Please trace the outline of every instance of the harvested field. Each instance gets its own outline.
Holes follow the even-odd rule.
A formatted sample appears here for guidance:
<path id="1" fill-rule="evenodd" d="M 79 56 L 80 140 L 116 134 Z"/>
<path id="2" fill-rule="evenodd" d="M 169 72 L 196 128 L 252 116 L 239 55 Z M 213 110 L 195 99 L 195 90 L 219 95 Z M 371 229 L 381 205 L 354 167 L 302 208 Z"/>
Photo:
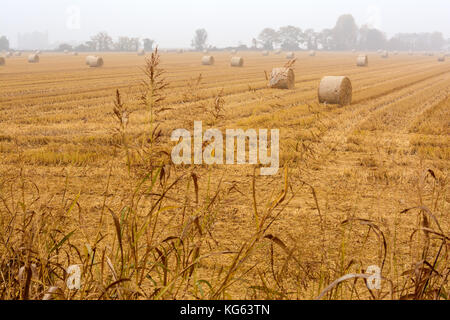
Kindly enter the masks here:
<path id="1" fill-rule="evenodd" d="M 12 216 L 24 229 L 41 226 L 26 223 L 29 214 L 53 217 L 48 228 L 54 243 L 44 241 L 44 235 L 30 239 L 27 232 L 14 234 L 10 241 L 33 243 L 37 252 L 50 246 L 52 254 L 64 262 L 68 254 L 75 262 L 87 266 L 94 247 L 97 255 L 93 281 L 103 288 L 117 280 L 105 264 L 100 277 L 100 265 L 108 258 L 116 271 L 121 270 L 129 296 L 121 290 L 111 289 L 103 298 L 222 299 L 315 299 L 329 283 L 348 273 L 361 273 L 373 264 L 382 267 L 384 277 L 391 280 L 394 290 L 391 297 L 387 281 L 375 294 L 366 290 L 363 283 L 343 285 L 326 294 L 327 299 L 342 299 L 361 298 L 397 299 L 415 294 L 413 279 L 408 273 L 421 260 L 433 261 L 439 256 L 436 268 L 444 274 L 448 267 L 448 247 L 439 255 L 443 234 L 450 235 L 450 192 L 448 184 L 450 164 L 450 61 L 438 62 L 436 57 L 401 54 L 384 59 L 378 54 L 369 52 L 370 68 L 357 68 L 354 54 L 321 52 L 313 60 L 307 52 L 295 52 L 295 89 L 283 90 L 268 88 L 265 73 L 286 64 L 286 56 L 243 51 L 238 53 L 245 61 L 245 68 L 231 68 L 229 52 L 214 52 L 214 65 L 201 66 L 202 53 L 161 53 L 161 62 L 167 87 L 161 90 L 162 100 L 155 109 L 144 108 L 140 98 L 144 59 L 136 54 L 100 53 L 106 63 L 102 68 L 88 68 L 82 53 L 77 56 L 45 53 L 38 64 L 27 63 L 27 54 L 9 60 L 0 69 L 0 238 L 4 244 Z M 174 166 L 154 150 L 170 151 L 175 144 L 169 140 L 172 130 L 184 128 L 192 132 L 194 121 L 203 121 L 203 129 L 280 129 L 280 169 L 275 176 L 260 176 L 254 165 L 193 165 Z M 341 75 L 350 78 L 353 89 L 352 105 L 343 106 L 319 104 L 317 96 L 319 82 L 325 75 Z M 147 260 L 160 263 L 150 267 L 147 274 L 132 271 L 144 254 L 131 245 L 131 239 L 157 245 L 159 251 L 148 253 Z M 449 294 L 449 283 L 434 277 L 428 286 Z M 77 298 L 94 299 L 103 294 L 90 287 Z M 180 263 L 171 252 L 190 252 Z M 36 256 L 36 264 L 43 265 L 52 257 Z M 157 126 L 160 133 L 154 143 L 149 133 Z M 145 221 L 156 228 L 141 233 Z M 422 231 L 417 228 L 430 228 L 442 235 Z M 151 177 L 140 185 L 142 177 L 149 172 Z M 80 258 L 69 244 L 80 248 Z M 13 298 L 7 289 L 2 299 Z M 122 96 L 119 104 L 116 92 L 118 88 Z M 440 224 L 428 216 L 428 209 Z M 430 298 L 428 291 L 418 298 Z M 3 243 L 0 254 L 7 254 Z M 122 237 L 117 238 L 118 226 Z M 160 163 L 166 164 L 162 173 Z"/>

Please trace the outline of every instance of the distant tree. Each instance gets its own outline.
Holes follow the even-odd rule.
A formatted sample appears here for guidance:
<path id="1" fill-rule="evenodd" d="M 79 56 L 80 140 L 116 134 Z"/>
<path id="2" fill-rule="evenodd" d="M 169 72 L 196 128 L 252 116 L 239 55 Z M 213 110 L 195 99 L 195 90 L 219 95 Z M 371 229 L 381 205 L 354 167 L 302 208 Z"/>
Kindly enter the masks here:
<path id="1" fill-rule="evenodd" d="M 318 48 L 318 44 L 320 35 L 312 29 L 306 29 L 304 33 L 304 39 L 306 43 L 306 48 L 309 50 L 317 50 Z"/>
<path id="2" fill-rule="evenodd" d="M 251 48 L 252 50 L 256 50 L 258 45 L 258 42 L 256 38 L 253 38 L 252 41 L 252 46 Z"/>
<path id="3" fill-rule="evenodd" d="M 139 48 L 139 42 L 140 44 L 139 38 L 131 38 L 123 36 L 119 37 L 117 42 L 115 43 L 114 44 L 114 49 L 117 51 L 137 51 Z"/>
<path id="4" fill-rule="evenodd" d="M 151 39 L 147 38 L 146 38 L 144 39 L 143 40 L 144 50 L 149 52 L 153 51 L 153 46 L 155 41 Z"/>
<path id="5" fill-rule="evenodd" d="M 198 51 L 200 51 L 206 48 L 206 44 L 208 37 L 207 31 L 204 29 L 199 29 L 195 31 L 195 35 L 192 41 L 191 46 L 197 50 Z"/>
<path id="6" fill-rule="evenodd" d="M 333 30 L 329 29 L 324 29 L 322 32 L 318 33 L 317 38 L 318 47 L 322 49 L 322 50 L 326 50 L 328 51 L 332 50 L 336 47 L 335 42 L 333 36 Z"/>
<path id="7" fill-rule="evenodd" d="M 65 43 L 61 44 L 60 44 L 57 49 L 57 51 L 66 51 L 64 50 L 72 51 L 73 49 L 74 48 L 70 45 Z"/>
<path id="8" fill-rule="evenodd" d="M 293 26 L 284 26 L 286 27 L 281 27 L 279 31 L 278 32 L 279 36 L 279 40 L 281 44 L 281 48 L 284 50 L 296 50 L 300 49 L 300 44 L 304 41 L 304 37 L 301 29 Z"/>
<path id="9" fill-rule="evenodd" d="M 7 36 L 1 36 L 0 39 L 0 50 L 8 50 L 10 49 L 10 45 L 9 40 L 5 37 Z"/>
<path id="10" fill-rule="evenodd" d="M 435 32 L 431 34 L 430 39 L 430 49 L 435 50 L 441 50 L 445 44 L 445 40 L 442 33 L 440 32 Z"/>
<path id="11" fill-rule="evenodd" d="M 75 47 L 74 50 L 74 51 L 81 52 L 93 51 L 90 47 L 90 46 L 85 43 L 86 44 L 81 44 Z"/>
<path id="12" fill-rule="evenodd" d="M 387 39 L 385 34 L 380 31 L 376 29 L 372 29 L 365 25 L 360 28 L 359 33 L 359 42 L 358 47 L 362 50 L 369 50 L 374 51 L 385 48 L 387 45 Z"/>
<path id="13" fill-rule="evenodd" d="M 336 25 L 333 30 L 333 36 L 336 47 L 335 49 L 340 50 L 347 50 L 354 49 L 357 43 L 358 28 L 352 15 L 347 14 L 339 17 L 337 21 Z"/>
<path id="14" fill-rule="evenodd" d="M 105 32 L 101 32 L 91 38 L 91 42 L 95 43 L 95 47 L 97 51 L 109 51 L 111 50 L 113 45 L 113 41 L 111 37 Z"/>
<path id="15" fill-rule="evenodd" d="M 274 48 L 274 44 L 279 43 L 279 36 L 278 32 L 273 29 L 269 28 L 265 28 L 259 35 L 258 38 L 262 45 L 263 49 L 268 50 L 273 50 Z"/>

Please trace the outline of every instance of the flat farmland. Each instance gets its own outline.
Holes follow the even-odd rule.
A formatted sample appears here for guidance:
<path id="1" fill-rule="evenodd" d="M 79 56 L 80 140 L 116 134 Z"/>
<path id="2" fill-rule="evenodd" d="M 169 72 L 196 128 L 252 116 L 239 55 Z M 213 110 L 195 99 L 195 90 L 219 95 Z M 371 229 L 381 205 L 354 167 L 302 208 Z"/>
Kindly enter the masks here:
<path id="1" fill-rule="evenodd" d="M 448 183 L 450 164 L 450 61 L 438 62 L 437 57 L 402 53 L 384 59 L 375 53 L 369 53 L 369 67 L 356 67 L 357 53 L 319 52 L 314 57 L 305 52 L 296 52 L 295 73 L 295 90 L 268 89 L 266 77 L 272 69 L 286 64 L 285 54 L 264 56 L 258 52 L 238 52 L 244 60 L 243 68 L 230 67 L 230 52 L 211 52 L 215 59 L 213 66 L 201 66 L 202 53 L 186 52 L 181 54 L 163 52 L 159 57 L 166 87 L 158 92 L 164 99 L 158 105 L 158 112 L 150 112 L 141 99 L 146 57 L 125 53 L 100 53 L 105 62 L 103 68 L 88 68 L 85 63 L 86 53 L 76 56 L 44 52 L 36 65 L 27 63 L 26 56 L 9 58 L 0 69 L 0 213 L 1 253 L 10 260 L 26 257 L 38 267 L 41 284 L 33 283 L 33 296 L 41 299 L 50 286 L 59 286 L 64 296 L 82 299 L 112 298 L 147 299 L 314 299 L 334 280 L 346 274 L 361 274 L 370 266 L 380 266 L 384 279 L 380 290 L 366 290 L 363 280 L 344 282 L 323 294 L 327 299 L 428 298 L 435 294 L 448 294 L 448 247 L 450 195 Z M 203 121 L 203 129 L 280 129 L 280 169 L 275 176 L 261 176 L 255 165 L 173 165 L 167 156 L 175 145 L 170 139 L 173 129 L 184 128 L 193 133 L 194 121 Z M 353 103 L 348 106 L 318 104 L 317 93 L 320 79 L 328 75 L 348 76 L 353 84 Z M 67 266 L 74 263 L 83 266 L 83 288 L 75 293 L 64 286 L 64 275 L 55 265 Z M 4 298 L 22 294 L 15 281 L 10 279 L 1 288 Z M 426 278 L 425 273 L 434 268 L 439 276 Z M 116 90 L 122 95 L 117 108 Z"/>

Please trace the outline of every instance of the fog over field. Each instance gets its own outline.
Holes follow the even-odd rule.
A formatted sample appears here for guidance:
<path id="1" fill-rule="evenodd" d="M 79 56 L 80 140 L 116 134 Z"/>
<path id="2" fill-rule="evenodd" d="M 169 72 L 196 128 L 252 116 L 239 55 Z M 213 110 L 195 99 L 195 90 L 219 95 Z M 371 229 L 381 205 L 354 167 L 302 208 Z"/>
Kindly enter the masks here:
<path id="1" fill-rule="evenodd" d="M 352 14 L 359 26 L 365 25 L 382 30 L 390 37 L 397 33 L 433 32 L 441 31 L 446 39 L 450 36 L 450 2 L 446 0 L 378 1 L 332 0 L 300 1 L 280 0 L 275 2 L 267 0 L 253 1 L 237 1 L 202 0 L 188 1 L 180 0 L 152 1 L 132 0 L 126 1 L 114 0 L 110 1 L 66 0 L 59 1 L 41 0 L 18 0 L 16 1 L 3 1 L 0 13 L 0 35 L 6 36 L 10 41 L 11 47 L 17 47 L 18 33 L 41 32 L 48 32 L 49 45 L 63 42 L 81 43 L 100 31 L 106 31 L 113 37 L 125 36 L 154 39 L 161 47 L 170 48 L 183 47 L 188 48 L 194 31 L 199 28 L 204 28 L 208 31 L 210 44 L 217 47 L 235 46 L 240 43 L 248 45 L 265 27 L 277 29 L 282 26 L 293 25 L 304 30 L 311 28 L 317 31 L 334 27 L 337 17 L 343 14 Z"/>

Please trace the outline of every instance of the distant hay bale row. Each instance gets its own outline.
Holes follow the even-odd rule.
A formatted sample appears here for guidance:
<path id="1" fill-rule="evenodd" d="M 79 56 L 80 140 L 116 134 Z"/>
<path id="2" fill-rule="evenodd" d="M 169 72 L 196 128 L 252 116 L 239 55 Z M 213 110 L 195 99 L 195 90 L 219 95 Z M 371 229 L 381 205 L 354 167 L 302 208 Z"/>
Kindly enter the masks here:
<path id="1" fill-rule="evenodd" d="M 213 56 L 203 56 L 202 61 L 202 65 L 213 65 L 215 62 L 215 60 Z"/>
<path id="2" fill-rule="evenodd" d="M 286 59 L 294 59 L 295 57 L 295 53 L 293 52 L 288 52 L 286 55 Z"/>
<path id="3" fill-rule="evenodd" d="M 4 57 L 0 57 L 0 66 L 4 66 L 6 63 L 6 61 Z"/>
<path id="4" fill-rule="evenodd" d="M 90 67 L 102 67 L 104 63 L 103 58 L 98 56 L 87 56 L 86 59 L 86 65 L 88 65 Z"/>
<path id="5" fill-rule="evenodd" d="M 244 63 L 244 59 L 241 57 L 232 57 L 231 62 L 231 66 L 234 67 L 243 67 Z"/>
<path id="6" fill-rule="evenodd" d="M 368 65 L 368 56 L 366 55 L 359 55 L 357 58 L 357 66 L 360 67 L 367 67 Z"/>
<path id="7" fill-rule="evenodd" d="M 274 68 L 270 76 L 269 83 L 269 88 L 284 89 L 293 89 L 295 86 L 295 76 L 294 71 L 290 68 Z"/>
<path id="8" fill-rule="evenodd" d="M 40 59 L 38 54 L 32 54 L 28 56 L 28 62 L 31 63 L 39 63 Z"/>
<path id="9" fill-rule="evenodd" d="M 322 79 L 320 83 L 318 92 L 319 102 L 322 103 L 336 104 L 344 106 L 351 104 L 352 100 L 352 86 L 351 82 L 349 78 L 344 76 L 327 76 Z"/>

